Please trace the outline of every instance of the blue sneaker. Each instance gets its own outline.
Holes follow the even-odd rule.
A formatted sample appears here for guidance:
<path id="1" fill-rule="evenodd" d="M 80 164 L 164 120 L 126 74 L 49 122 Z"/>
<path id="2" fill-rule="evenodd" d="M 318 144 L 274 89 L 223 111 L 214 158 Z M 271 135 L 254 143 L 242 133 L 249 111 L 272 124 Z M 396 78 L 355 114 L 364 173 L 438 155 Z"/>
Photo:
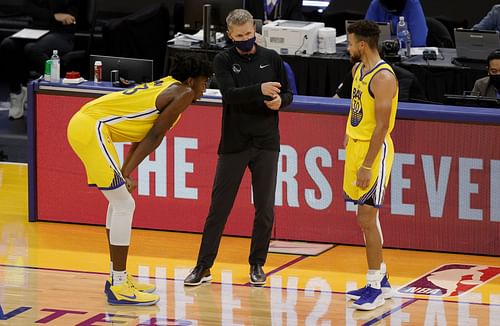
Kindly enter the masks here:
<path id="1" fill-rule="evenodd" d="M 383 279 L 381 281 L 381 288 L 384 299 L 388 299 L 392 298 L 393 294 L 393 291 L 389 282 L 388 279 L 387 275 L 384 275 Z M 346 297 L 352 300 L 357 300 L 361 297 L 363 293 L 367 288 L 367 286 L 364 287 L 356 290 L 349 291 L 346 293 Z"/>
<path id="2" fill-rule="evenodd" d="M 360 297 L 360 298 L 353 302 L 353 307 L 359 310 L 373 310 L 385 304 L 385 300 L 381 289 L 375 289 L 368 285 L 363 292 Z"/>

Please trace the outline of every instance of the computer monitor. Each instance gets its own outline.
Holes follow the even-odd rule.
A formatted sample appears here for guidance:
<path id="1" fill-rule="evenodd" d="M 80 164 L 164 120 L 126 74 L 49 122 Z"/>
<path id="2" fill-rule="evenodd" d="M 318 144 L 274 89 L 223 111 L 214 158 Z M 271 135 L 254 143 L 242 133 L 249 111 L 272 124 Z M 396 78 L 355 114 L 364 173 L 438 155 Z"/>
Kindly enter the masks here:
<path id="1" fill-rule="evenodd" d="M 113 70 L 119 70 L 119 77 L 120 77 L 140 83 L 149 82 L 153 80 L 153 60 L 122 57 L 118 57 L 99 55 L 90 55 L 90 76 L 94 76 L 94 67 L 95 61 L 102 61 L 102 81 L 111 81 L 111 76 L 110 72 Z"/>
<path id="2" fill-rule="evenodd" d="M 329 4 L 331 0 L 303 0 L 302 4 L 304 8 L 305 7 L 311 7 L 324 8 L 328 7 Z"/>
<path id="3" fill-rule="evenodd" d="M 217 31 L 226 31 L 226 24 L 225 20 L 227 16 L 233 9 L 244 8 L 244 0 L 184 0 L 184 29 L 192 31 L 197 31 L 203 28 L 203 4 L 211 4 L 211 25 L 213 25 Z"/>

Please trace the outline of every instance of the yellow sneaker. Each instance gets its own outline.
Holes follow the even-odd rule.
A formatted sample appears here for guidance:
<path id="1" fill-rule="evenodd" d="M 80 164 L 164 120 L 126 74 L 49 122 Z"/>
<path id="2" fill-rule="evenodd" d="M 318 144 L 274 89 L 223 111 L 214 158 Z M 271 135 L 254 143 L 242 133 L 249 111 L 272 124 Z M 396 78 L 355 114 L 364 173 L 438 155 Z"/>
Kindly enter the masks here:
<path id="1" fill-rule="evenodd" d="M 107 302 L 112 305 L 153 305 L 159 301 L 159 296 L 155 294 L 148 293 L 144 293 L 137 290 L 131 283 L 128 281 L 120 285 L 111 286 L 106 290 Z"/>
<path id="2" fill-rule="evenodd" d="M 131 275 L 127 274 L 127 281 L 131 283 L 138 291 L 146 293 L 152 293 L 156 290 L 156 286 L 153 284 L 145 283 L 141 283 L 134 279 Z"/>
<path id="3" fill-rule="evenodd" d="M 134 279 L 131 275 L 127 274 L 127 281 L 131 283 L 138 291 L 148 293 L 153 293 L 156 289 L 155 285 L 153 284 L 145 283 L 141 283 Z M 112 283 L 110 278 L 106 281 L 105 288 L 105 292 L 108 290 Z"/>

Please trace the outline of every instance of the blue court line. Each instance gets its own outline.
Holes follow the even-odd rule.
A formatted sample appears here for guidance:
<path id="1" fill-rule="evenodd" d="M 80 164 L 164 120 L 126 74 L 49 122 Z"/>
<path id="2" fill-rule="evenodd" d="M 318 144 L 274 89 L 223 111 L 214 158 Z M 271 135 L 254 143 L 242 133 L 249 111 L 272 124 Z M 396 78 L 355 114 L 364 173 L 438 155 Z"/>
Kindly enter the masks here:
<path id="1" fill-rule="evenodd" d="M 409 305 L 413 304 L 414 302 L 419 301 L 416 299 L 410 299 L 399 306 L 390 310 L 375 318 L 361 325 L 364 326 L 369 326 L 374 324 L 378 322 L 392 314 L 400 310 L 401 310 Z"/>
<path id="2" fill-rule="evenodd" d="M 37 270 L 70 273 L 76 273 L 94 275 L 109 275 L 109 272 L 99 272 L 63 269 L 40 267 L 12 265 L 6 264 L 0 264 L 0 267 L 16 268 L 20 269 Z M 500 307 L 500 304 L 490 303 L 482 303 L 461 301 L 449 300 L 444 300 L 433 298 L 409 298 L 401 296 L 395 296 L 404 299 L 408 299 L 411 301 L 441 301 L 445 303 L 452 303 L 463 304 L 478 305 L 494 307 Z M 285 264 L 266 274 L 266 275 L 270 275 L 282 270 L 286 267 L 288 267 L 308 257 L 306 256 L 301 256 Z M 316 293 L 327 292 L 334 294 L 344 295 L 347 292 L 335 291 L 309 290 L 297 288 L 296 291 L 303 292 L 307 291 Z M 157 277 L 153 276 L 148 276 L 149 279 L 156 280 L 164 280 L 176 282 L 184 282 L 181 279 Z M 249 283 L 232 283 L 233 286 L 247 287 L 254 286 Z M 286 290 L 289 288 L 283 287 L 260 286 L 262 288 Z M 211 284 L 224 285 L 228 283 L 226 283 L 210 281 Z M 139 275 L 131 275 L 135 277 L 139 277 Z"/>

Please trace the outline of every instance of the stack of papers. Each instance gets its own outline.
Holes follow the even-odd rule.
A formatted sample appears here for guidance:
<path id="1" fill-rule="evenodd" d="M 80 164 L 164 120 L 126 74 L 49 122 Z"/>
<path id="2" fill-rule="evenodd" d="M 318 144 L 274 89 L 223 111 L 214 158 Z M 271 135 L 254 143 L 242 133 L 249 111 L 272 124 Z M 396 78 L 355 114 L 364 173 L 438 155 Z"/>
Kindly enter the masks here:
<path id="1" fill-rule="evenodd" d="M 49 33 L 49 30 L 25 28 L 10 36 L 14 38 L 31 39 L 35 40 L 40 38 L 46 34 Z"/>
<path id="2" fill-rule="evenodd" d="M 431 50 L 435 51 L 436 55 L 440 55 L 438 54 L 440 53 L 437 47 L 412 47 L 411 50 L 411 54 L 412 56 L 417 55 L 422 55 L 425 50 L 431 51 L 429 50 Z"/>
<path id="3" fill-rule="evenodd" d="M 185 46 L 190 46 L 192 45 L 201 43 L 203 40 L 203 30 L 199 30 L 196 34 L 186 34 L 180 33 L 180 32 L 175 35 L 173 39 L 169 40 L 169 43 L 173 43 L 172 42 L 176 45 Z M 223 40 L 224 38 L 224 34 L 217 31 L 216 36 L 216 41 L 217 43 Z"/>

